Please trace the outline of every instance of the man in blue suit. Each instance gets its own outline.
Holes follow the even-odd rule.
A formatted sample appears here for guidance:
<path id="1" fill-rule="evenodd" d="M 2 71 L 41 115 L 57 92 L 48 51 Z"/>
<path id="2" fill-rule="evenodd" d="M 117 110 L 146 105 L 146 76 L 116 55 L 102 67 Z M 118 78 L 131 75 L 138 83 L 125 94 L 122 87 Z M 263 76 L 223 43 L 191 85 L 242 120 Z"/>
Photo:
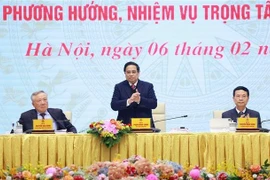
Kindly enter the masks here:
<path id="1" fill-rule="evenodd" d="M 233 91 L 233 99 L 236 106 L 235 108 L 227 111 L 222 114 L 222 118 L 230 118 L 235 122 L 237 122 L 237 118 L 242 117 L 242 118 L 245 117 L 257 118 L 258 122 L 258 128 L 261 128 L 261 122 L 260 113 L 256 111 L 249 109 L 246 107 L 249 99 L 249 90 L 245 87 L 241 86 L 237 86 Z"/>
<path id="2" fill-rule="evenodd" d="M 23 128 L 23 132 L 27 133 L 31 133 L 33 129 L 33 119 L 53 119 L 53 128 L 56 130 L 66 129 L 67 133 L 68 132 L 78 133 L 76 129 L 70 122 L 62 111 L 61 109 L 53 108 L 48 108 L 48 100 L 47 95 L 43 90 L 35 92 L 31 95 L 32 105 L 33 105 L 35 109 L 32 109 L 21 114 L 21 116 L 18 123 L 22 124 Z"/>
<path id="3" fill-rule="evenodd" d="M 111 103 L 111 107 L 114 111 L 118 111 L 118 115 L 117 120 L 122 120 L 123 123 L 127 124 L 131 124 L 131 118 L 151 118 L 151 125 L 153 129 L 155 127 L 152 116 L 152 109 L 155 109 L 157 106 L 157 99 L 154 91 L 153 84 L 143 81 L 139 80 L 140 69 L 139 65 L 134 62 L 129 62 L 125 64 L 124 69 L 126 80 L 119 83 L 115 85 L 114 91 Z"/>

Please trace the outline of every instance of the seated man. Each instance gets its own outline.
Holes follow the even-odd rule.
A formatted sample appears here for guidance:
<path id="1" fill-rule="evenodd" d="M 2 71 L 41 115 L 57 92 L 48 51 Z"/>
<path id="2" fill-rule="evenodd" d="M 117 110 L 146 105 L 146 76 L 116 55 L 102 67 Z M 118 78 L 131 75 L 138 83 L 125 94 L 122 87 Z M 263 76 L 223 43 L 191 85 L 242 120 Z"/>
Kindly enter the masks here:
<path id="1" fill-rule="evenodd" d="M 258 120 L 258 128 L 261 128 L 261 120 L 259 112 L 249 109 L 246 106 L 248 102 L 249 98 L 249 90 L 245 87 L 241 86 L 237 86 L 233 91 L 233 99 L 236 106 L 236 107 L 223 113 L 222 114 L 222 118 L 230 118 L 235 122 L 237 122 L 237 118 L 242 117 L 242 118 L 245 117 L 257 118 Z"/>
<path id="2" fill-rule="evenodd" d="M 77 133 L 76 129 L 70 122 L 62 111 L 61 109 L 52 108 L 48 108 L 48 103 L 47 94 L 43 91 L 36 91 L 38 92 L 34 92 L 31 96 L 32 104 L 33 105 L 35 109 L 32 109 L 21 114 L 21 116 L 18 123 L 22 124 L 23 128 L 23 132 L 27 133 L 31 133 L 33 128 L 33 119 L 53 119 L 53 125 L 55 130 L 57 130 L 66 129 L 68 133 L 69 132 Z"/>

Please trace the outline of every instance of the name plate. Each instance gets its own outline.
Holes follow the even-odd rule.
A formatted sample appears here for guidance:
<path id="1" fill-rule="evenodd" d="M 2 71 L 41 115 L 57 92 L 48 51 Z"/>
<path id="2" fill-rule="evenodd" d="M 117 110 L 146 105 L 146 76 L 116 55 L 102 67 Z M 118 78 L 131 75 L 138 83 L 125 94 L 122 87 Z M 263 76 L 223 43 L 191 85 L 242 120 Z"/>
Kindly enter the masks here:
<path id="1" fill-rule="evenodd" d="M 33 130 L 53 130 L 53 120 L 51 119 L 34 119 L 33 122 Z"/>
<path id="2" fill-rule="evenodd" d="M 238 118 L 237 121 L 237 128 L 240 129 L 254 129 L 258 128 L 257 119 L 258 118 Z"/>
<path id="3" fill-rule="evenodd" d="M 131 118 L 131 128 L 134 129 L 150 129 L 151 127 L 151 118 Z"/>

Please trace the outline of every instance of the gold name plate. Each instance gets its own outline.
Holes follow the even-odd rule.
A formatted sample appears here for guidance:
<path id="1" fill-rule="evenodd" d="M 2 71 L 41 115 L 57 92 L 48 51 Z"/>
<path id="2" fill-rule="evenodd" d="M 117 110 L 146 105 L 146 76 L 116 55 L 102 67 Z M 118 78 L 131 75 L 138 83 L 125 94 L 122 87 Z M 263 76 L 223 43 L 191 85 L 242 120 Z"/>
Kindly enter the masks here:
<path id="1" fill-rule="evenodd" d="M 257 119 L 258 118 L 238 118 L 237 121 L 237 128 L 240 129 L 254 129 L 258 128 Z"/>
<path id="2" fill-rule="evenodd" d="M 151 127 L 151 118 L 131 118 L 131 128 L 134 129 L 150 129 Z"/>
<path id="3" fill-rule="evenodd" d="M 33 130 L 53 130 L 53 120 L 51 119 L 34 119 L 33 122 Z"/>

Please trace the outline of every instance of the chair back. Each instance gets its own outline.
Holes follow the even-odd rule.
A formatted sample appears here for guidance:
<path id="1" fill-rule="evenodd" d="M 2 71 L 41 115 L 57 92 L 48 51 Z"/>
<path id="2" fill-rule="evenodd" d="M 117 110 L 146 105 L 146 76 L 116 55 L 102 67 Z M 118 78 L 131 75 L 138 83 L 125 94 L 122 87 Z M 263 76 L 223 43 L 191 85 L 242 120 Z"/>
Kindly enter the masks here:
<path id="1" fill-rule="evenodd" d="M 152 114 L 153 118 L 155 125 L 155 127 L 161 130 L 161 132 L 166 132 L 166 123 L 165 119 L 166 119 L 165 107 L 165 103 L 158 103 L 156 108 L 152 110 Z M 161 122 L 156 122 L 154 121 L 159 121 Z M 164 121 L 160 121 L 161 120 L 165 120 Z"/>
<path id="2" fill-rule="evenodd" d="M 226 111 L 223 110 L 214 110 L 213 113 L 213 118 L 222 118 L 222 113 Z"/>
<path id="3" fill-rule="evenodd" d="M 70 111 L 64 111 L 64 113 L 67 119 L 71 122 L 72 120 L 72 112 Z"/>

